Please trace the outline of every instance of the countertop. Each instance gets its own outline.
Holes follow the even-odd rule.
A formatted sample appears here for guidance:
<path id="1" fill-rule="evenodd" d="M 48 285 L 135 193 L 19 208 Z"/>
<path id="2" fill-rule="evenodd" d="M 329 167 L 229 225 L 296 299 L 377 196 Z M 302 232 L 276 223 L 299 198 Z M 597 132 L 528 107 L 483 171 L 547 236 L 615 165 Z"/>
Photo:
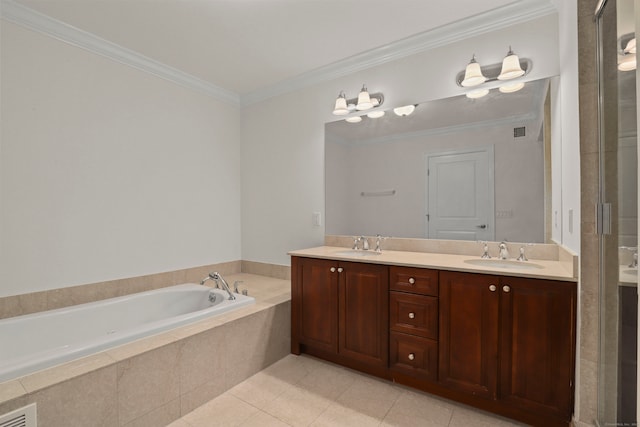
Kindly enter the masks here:
<path id="1" fill-rule="evenodd" d="M 437 269 L 441 270 L 479 273 L 506 276 L 524 277 L 564 281 L 577 282 L 577 278 L 573 275 L 573 266 L 567 262 L 544 260 L 534 260 L 518 262 L 510 259 L 509 268 L 498 268 L 494 266 L 475 265 L 464 262 L 470 260 L 481 260 L 480 256 L 461 255 L 384 250 L 381 254 L 372 250 L 366 251 L 353 251 L 349 248 L 329 246 L 322 246 L 307 249 L 290 251 L 288 255 L 293 256 L 377 264 Z M 541 268 L 526 268 L 534 265 Z M 522 269 L 518 266 L 522 262 Z"/>

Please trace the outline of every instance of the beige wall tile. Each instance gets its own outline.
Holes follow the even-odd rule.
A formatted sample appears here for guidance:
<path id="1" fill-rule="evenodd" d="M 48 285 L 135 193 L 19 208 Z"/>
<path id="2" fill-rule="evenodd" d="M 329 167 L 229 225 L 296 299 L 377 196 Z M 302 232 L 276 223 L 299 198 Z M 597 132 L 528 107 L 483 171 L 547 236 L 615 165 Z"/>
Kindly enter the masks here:
<path id="1" fill-rule="evenodd" d="M 227 350 L 224 327 L 217 327 L 185 339 L 180 342 L 178 360 L 179 368 L 180 390 L 181 395 L 200 388 L 200 394 L 207 392 L 200 404 L 217 396 L 226 390 L 226 372 L 229 368 L 224 365 L 223 355 Z"/>
<path id="2" fill-rule="evenodd" d="M 37 401 L 38 421 L 38 427 L 84 427 L 88 426 L 97 427 L 114 427 L 119 425 L 118 415 L 117 398 L 116 370 L 115 365 L 89 373 L 71 381 L 63 382 L 35 393 L 32 398 Z"/>
<path id="3" fill-rule="evenodd" d="M 180 403 L 178 398 L 160 407 L 155 409 L 148 413 L 126 424 L 120 424 L 124 427 L 153 427 L 164 426 L 176 420 L 180 417 Z"/>
<path id="4" fill-rule="evenodd" d="M 171 344 L 117 363 L 118 393 L 118 406 L 121 424 L 126 424 L 154 410 L 163 406 L 179 397 L 179 377 L 178 360 L 179 348 L 177 344 Z"/>
<path id="5" fill-rule="evenodd" d="M 19 378 L 20 382 L 29 393 L 32 393 L 48 387 L 54 386 L 61 382 L 67 381 L 74 378 L 83 376 L 93 371 L 113 365 L 114 359 L 104 353 L 98 353 L 93 355 L 85 357 L 47 369 Z"/>
<path id="6" fill-rule="evenodd" d="M 0 404 L 3 404 L 11 400 L 26 396 L 27 392 L 26 390 L 20 382 L 16 380 L 13 380 L 1 383 L 0 384 Z"/>

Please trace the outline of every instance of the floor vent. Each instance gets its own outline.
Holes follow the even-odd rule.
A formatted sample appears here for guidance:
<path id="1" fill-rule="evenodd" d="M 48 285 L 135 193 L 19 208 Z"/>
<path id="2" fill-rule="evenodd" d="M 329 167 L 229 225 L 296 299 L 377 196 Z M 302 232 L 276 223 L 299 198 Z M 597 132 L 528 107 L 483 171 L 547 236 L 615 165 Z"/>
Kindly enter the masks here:
<path id="1" fill-rule="evenodd" d="M 525 128 L 524 126 L 522 127 L 517 127 L 513 129 L 514 131 L 514 137 L 524 137 L 525 135 Z"/>
<path id="2" fill-rule="evenodd" d="M 0 416 L 0 427 L 37 427 L 36 412 L 36 404 L 35 403 L 13 411 L 9 413 Z"/>

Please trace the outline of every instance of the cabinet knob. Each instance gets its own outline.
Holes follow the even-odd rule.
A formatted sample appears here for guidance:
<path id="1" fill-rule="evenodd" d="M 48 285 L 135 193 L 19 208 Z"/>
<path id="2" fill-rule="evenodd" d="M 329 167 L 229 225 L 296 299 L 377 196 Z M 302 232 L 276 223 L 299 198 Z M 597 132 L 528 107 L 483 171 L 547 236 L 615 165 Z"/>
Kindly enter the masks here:
<path id="1" fill-rule="evenodd" d="M 338 273 L 342 273 L 343 271 L 343 269 L 344 268 L 340 267 L 337 269 Z"/>
<path id="2" fill-rule="evenodd" d="M 410 353 L 408 356 L 408 359 L 412 361 L 416 358 L 415 357 L 414 353 Z"/>
<path id="3" fill-rule="evenodd" d="M 491 292 L 495 292 L 497 288 L 496 285 L 491 284 L 489 287 L 489 289 Z"/>
<path id="4" fill-rule="evenodd" d="M 415 284 L 415 280 L 412 276 L 411 278 L 409 278 L 408 282 L 411 284 Z"/>
<path id="5" fill-rule="evenodd" d="M 504 286 L 503 287 L 503 291 L 506 293 L 510 292 L 510 286 L 506 285 Z"/>
<path id="6" fill-rule="evenodd" d="M 414 319 L 415 318 L 415 314 L 414 312 L 410 312 L 408 315 L 408 316 L 410 319 Z"/>
<path id="7" fill-rule="evenodd" d="M 330 270 L 330 272 L 334 273 L 335 271 L 336 273 L 336 268 L 335 267 L 331 267 Z"/>

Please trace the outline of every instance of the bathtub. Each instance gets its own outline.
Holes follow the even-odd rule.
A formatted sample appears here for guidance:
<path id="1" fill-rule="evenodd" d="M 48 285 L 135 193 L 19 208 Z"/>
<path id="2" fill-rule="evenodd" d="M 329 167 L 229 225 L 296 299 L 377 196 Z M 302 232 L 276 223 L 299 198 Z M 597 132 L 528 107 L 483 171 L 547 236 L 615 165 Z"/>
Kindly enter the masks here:
<path id="1" fill-rule="evenodd" d="M 16 378 L 30 373 L 148 336 L 254 303 L 254 298 L 234 293 L 236 300 L 229 300 L 225 291 L 195 284 L 183 284 L 175 286 L 94 302 L 0 320 L 0 382 Z M 215 295 L 214 301 L 210 302 L 209 294 Z"/>

